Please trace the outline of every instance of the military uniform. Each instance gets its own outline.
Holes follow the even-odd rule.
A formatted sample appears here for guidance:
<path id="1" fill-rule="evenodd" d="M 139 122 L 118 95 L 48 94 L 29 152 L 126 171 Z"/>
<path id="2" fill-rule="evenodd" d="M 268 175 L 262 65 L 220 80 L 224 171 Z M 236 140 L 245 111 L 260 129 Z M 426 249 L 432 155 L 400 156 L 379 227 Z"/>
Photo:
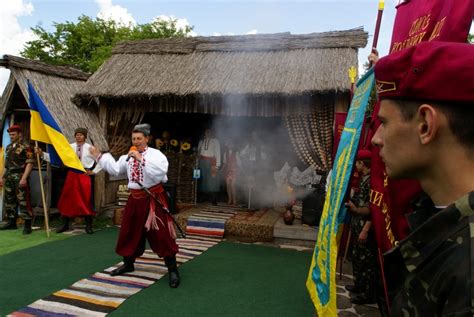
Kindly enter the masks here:
<path id="1" fill-rule="evenodd" d="M 416 178 L 433 201 L 438 204 L 450 203 L 457 197 L 461 197 L 440 211 L 423 213 L 429 218 L 424 221 L 419 218 L 409 224 L 417 227 L 396 247 L 384 255 L 385 271 L 391 303 L 391 316 L 474 316 L 474 250 L 473 246 L 474 232 L 474 204 L 472 140 L 472 125 L 474 98 L 474 45 L 432 40 L 392 54 L 379 60 L 375 66 L 378 98 L 381 102 L 379 116 L 386 119 L 372 139 L 372 143 L 380 147 L 390 177 L 403 177 L 410 173 Z M 401 153 L 396 162 L 392 160 L 398 149 Z M 406 138 L 406 148 L 401 148 L 402 140 Z M 449 144 L 442 141 L 449 139 Z M 463 163 L 455 165 L 458 161 Z"/>
<path id="2" fill-rule="evenodd" d="M 29 186 L 24 187 L 20 187 L 19 183 L 25 169 L 26 164 L 30 163 L 34 163 L 33 154 L 33 150 L 27 142 L 20 141 L 16 143 L 9 144 L 6 149 L 5 169 L 4 178 L 5 202 L 6 218 L 12 219 L 16 218 L 16 212 L 17 204 L 19 207 L 19 216 L 25 220 L 31 219 L 32 215 L 29 193 Z"/>
<path id="3" fill-rule="evenodd" d="M 354 282 L 356 290 L 360 293 L 360 297 L 371 300 L 375 298 L 374 283 L 376 264 L 376 251 L 375 238 L 371 229 L 366 243 L 359 243 L 357 240 L 362 229 L 367 221 L 370 220 L 370 215 L 368 216 L 353 215 L 351 222 L 351 231 L 355 240 L 352 253 L 352 259 Z M 356 197 L 356 203 L 357 207 L 369 207 L 370 183 L 370 172 L 366 175 L 362 176 L 359 186 L 359 192 Z"/>
<path id="4" fill-rule="evenodd" d="M 389 259 L 388 263 L 399 263 L 404 265 L 391 265 L 388 269 L 387 275 L 397 275 L 400 281 L 404 280 L 403 284 L 395 286 L 397 290 L 392 302 L 391 311 L 391 316 L 474 316 L 473 276 L 474 260 L 473 240 L 474 236 L 474 192 L 471 192 L 432 217 L 400 243 L 400 245 L 388 254 Z"/>

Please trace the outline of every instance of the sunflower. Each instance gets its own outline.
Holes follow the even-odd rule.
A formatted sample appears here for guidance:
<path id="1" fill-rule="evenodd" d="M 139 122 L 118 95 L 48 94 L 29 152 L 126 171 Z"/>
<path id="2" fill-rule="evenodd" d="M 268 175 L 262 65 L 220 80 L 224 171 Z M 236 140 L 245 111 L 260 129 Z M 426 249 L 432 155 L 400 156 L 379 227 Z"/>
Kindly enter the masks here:
<path id="1" fill-rule="evenodd" d="M 170 142 L 171 145 L 175 147 L 178 146 L 178 141 L 176 139 L 172 139 Z"/>
<path id="2" fill-rule="evenodd" d="M 155 142 L 156 146 L 159 147 L 163 146 L 164 144 L 164 142 L 160 139 L 156 139 Z"/>
<path id="3" fill-rule="evenodd" d="M 190 149 L 191 147 L 190 143 L 186 142 L 183 142 L 181 146 L 181 150 L 184 151 L 186 151 Z"/>

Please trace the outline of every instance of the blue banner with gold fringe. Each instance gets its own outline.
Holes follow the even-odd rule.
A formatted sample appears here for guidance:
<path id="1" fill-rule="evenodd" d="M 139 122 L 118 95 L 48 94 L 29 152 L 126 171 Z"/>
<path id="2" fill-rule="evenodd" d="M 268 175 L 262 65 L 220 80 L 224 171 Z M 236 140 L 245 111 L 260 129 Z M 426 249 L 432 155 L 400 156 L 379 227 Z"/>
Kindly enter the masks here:
<path id="1" fill-rule="evenodd" d="M 374 74 L 372 68 L 358 81 L 346 120 L 334 162 L 319 228 L 318 235 L 306 284 L 309 293 L 319 316 L 337 316 L 336 295 L 336 273 L 338 238 L 338 234 L 340 227 L 343 223 L 346 212 L 344 205 L 344 200 L 351 174 L 353 164 L 358 148 L 359 140 L 369 99 L 374 86 Z"/>

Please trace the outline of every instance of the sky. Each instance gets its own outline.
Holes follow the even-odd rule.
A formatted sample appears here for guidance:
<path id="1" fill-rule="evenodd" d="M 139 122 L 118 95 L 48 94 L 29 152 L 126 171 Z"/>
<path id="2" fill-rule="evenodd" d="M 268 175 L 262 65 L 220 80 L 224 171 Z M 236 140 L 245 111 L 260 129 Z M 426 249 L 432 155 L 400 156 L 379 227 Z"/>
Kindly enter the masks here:
<path id="1" fill-rule="evenodd" d="M 148 23 L 158 17 L 165 18 L 173 17 L 179 20 L 179 25 L 190 25 L 194 27 L 193 35 L 205 36 L 222 35 L 261 34 L 288 32 L 299 34 L 350 29 L 362 26 L 369 34 L 368 45 L 359 51 L 359 70 L 366 60 L 372 45 L 378 6 L 378 0 L 296 0 L 292 1 L 264 0 L 257 1 L 243 0 L 186 0 L 163 1 L 141 0 L 7 0 L 0 8 L 0 55 L 9 54 L 18 56 L 26 42 L 33 39 L 31 27 L 40 26 L 49 31 L 54 31 L 53 23 L 76 22 L 79 15 L 84 15 L 140 24 Z M 381 56 L 388 54 L 393 23 L 396 11 L 395 6 L 398 0 L 385 0 L 385 9 L 383 15 L 378 48 Z M 10 72 L 0 67 L 0 93 L 3 91 Z"/>

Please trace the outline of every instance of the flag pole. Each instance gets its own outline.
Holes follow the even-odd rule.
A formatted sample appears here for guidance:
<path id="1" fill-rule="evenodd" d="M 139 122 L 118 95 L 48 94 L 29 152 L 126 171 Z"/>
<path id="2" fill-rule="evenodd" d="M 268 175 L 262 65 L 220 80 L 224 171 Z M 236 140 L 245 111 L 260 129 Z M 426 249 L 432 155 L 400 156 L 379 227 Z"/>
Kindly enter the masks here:
<path id="1" fill-rule="evenodd" d="M 350 95 L 350 101 L 348 102 L 351 102 L 353 97 L 354 92 L 355 80 L 357 76 L 357 71 L 356 67 L 352 66 L 351 66 L 348 71 L 348 74 L 351 82 Z"/>
<path id="2" fill-rule="evenodd" d="M 380 248 L 377 248 L 377 252 L 378 262 L 380 270 L 381 276 L 384 295 L 388 311 L 390 311 L 390 305 L 386 280 L 385 275 L 383 261 L 383 257 Z M 372 53 L 376 53 L 376 49 L 378 44 L 378 39 L 380 31 L 380 27 L 384 8 L 384 0 L 379 0 L 378 12 L 375 29 L 372 47 Z M 370 67 L 374 66 L 372 60 L 370 63 Z"/>
<path id="3" fill-rule="evenodd" d="M 384 6 L 384 0 L 379 0 L 378 7 L 378 11 L 375 28 L 372 46 L 372 53 L 375 53 L 378 44 L 378 40 L 379 36 L 381 23 L 383 14 Z M 369 67 L 373 67 L 372 62 L 370 62 Z"/>
<path id="4" fill-rule="evenodd" d="M 46 204 L 45 194 L 43 184 L 42 175 L 42 171 L 40 159 L 39 152 L 36 153 L 38 166 L 39 173 L 39 177 L 41 192 L 43 205 L 45 224 L 48 239 L 50 237 L 49 228 L 49 222 L 47 209 Z M 36 148 L 38 148 L 38 143 L 36 140 L 35 143 Z"/>

